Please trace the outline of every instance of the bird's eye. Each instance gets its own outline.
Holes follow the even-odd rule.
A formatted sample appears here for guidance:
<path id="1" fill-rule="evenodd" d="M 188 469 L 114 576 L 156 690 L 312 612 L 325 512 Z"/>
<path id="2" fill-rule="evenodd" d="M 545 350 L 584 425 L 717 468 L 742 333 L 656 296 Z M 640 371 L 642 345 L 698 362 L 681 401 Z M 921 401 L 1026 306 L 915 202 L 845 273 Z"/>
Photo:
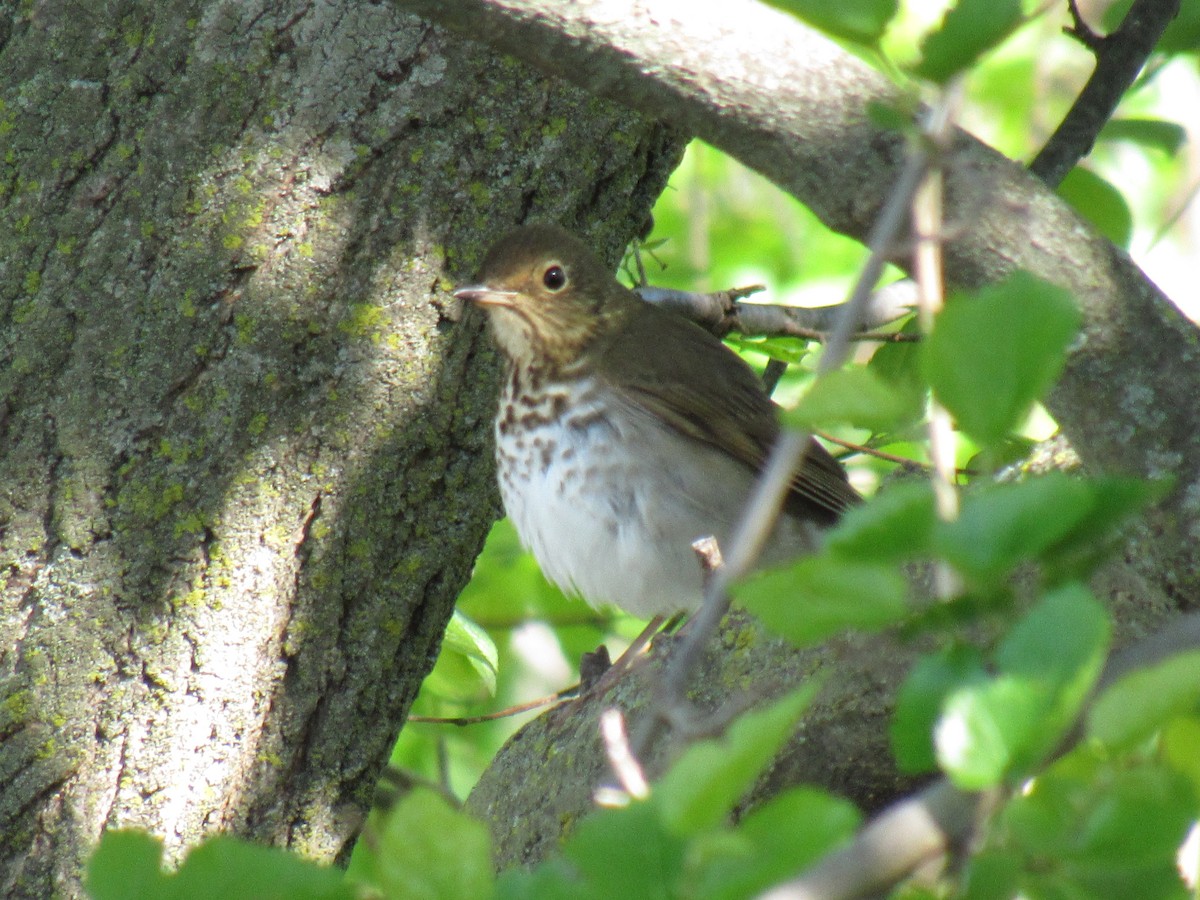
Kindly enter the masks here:
<path id="1" fill-rule="evenodd" d="M 566 272 L 560 265 L 555 264 L 548 267 L 544 272 L 542 278 L 542 282 L 546 289 L 552 292 L 557 292 L 563 289 L 566 285 L 568 280 Z"/>

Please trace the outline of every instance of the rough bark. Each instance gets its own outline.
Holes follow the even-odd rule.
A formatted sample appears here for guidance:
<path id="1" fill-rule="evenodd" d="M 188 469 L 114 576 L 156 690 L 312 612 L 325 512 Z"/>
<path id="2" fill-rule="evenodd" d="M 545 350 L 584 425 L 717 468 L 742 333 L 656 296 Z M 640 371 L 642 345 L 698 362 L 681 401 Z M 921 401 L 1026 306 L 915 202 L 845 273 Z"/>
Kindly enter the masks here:
<path id="1" fill-rule="evenodd" d="M 26 4 L 0 18 L 0 128 L 6 145 L 0 187 L 0 861 L 0 895 L 18 897 L 75 896 L 88 850 L 104 827 L 143 826 L 164 839 L 172 856 L 208 832 L 231 831 L 329 860 L 344 854 L 495 511 L 488 431 L 496 365 L 475 316 L 460 319 L 445 290 L 451 276 L 467 274 L 494 231 L 527 217 L 552 218 L 591 234 L 610 257 L 640 224 L 678 157 L 680 142 L 665 128 L 443 33 L 387 4 L 347 2 L 128 2 Z"/>
<path id="2" fill-rule="evenodd" d="M 487 40 L 492 46 L 644 113 L 659 116 L 725 150 L 793 194 L 836 231 L 864 240 L 890 191 L 904 155 L 904 138 L 873 123 L 868 106 L 896 104 L 899 93 L 886 79 L 818 33 L 764 4 L 699 5 L 678 0 L 633 3 L 616 13 L 605 3 L 562 4 L 554 0 L 393 0 L 436 21 Z M 1135 554 L 1147 579 L 1162 581 L 1180 606 L 1192 606 L 1200 595 L 1200 558 L 1193 552 L 1200 518 L 1200 348 L 1196 329 L 1131 261 L 1018 164 L 962 133 L 947 157 L 945 275 L 952 287 L 971 288 L 995 281 L 1019 267 L 1073 291 L 1086 317 L 1083 332 L 1050 399 L 1051 410 L 1087 466 L 1106 471 L 1175 478 L 1176 489 L 1149 519 Z"/>
<path id="3" fill-rule="evenodd" d="M 407 7 L 644 113 L 658 115 L 730 153 L 793 193 L 836 231 L 864 239 L 890 191 L 905 151 L 903 137 L 872 124 L 869 103 L 894 104 L 898 93 L 883 78 L 824 38 L 761 4 L 701 6 L 668 0 L 630 4 L 617 15 L 604 3 L 561 4 L 552 0 L 395 0 Z M 1022 268 L 1074 292 L 1086 323 L 1049 405 L 1088 469 L 1176 479 L 1173 493 L 1132 529 L 1120 563 L 1104 572 L 1094 587 L 1115 609 L 1122 639 L 1137 637 L 1195 603 L 1200 593 L 1200 567 L 1194 548 L 1200 520 L 1200 352 L 1196 330 L 1119 249 L 1104 240 L 1019 165 L 961 133 L 946 158 L 947 214 L 946 277 L 953 287 L 973 288 Z M 694 690 L 711 704 L 721 700 L 720 685 L 748 685 L 768 697 L 789 681 L 822 669 L 828 686 L 796 749 L 776 770 L 842 790 L 868 808 L 876 808 L 904 786 L 891 769 L 884 729 L 894 689 L 914 650 L 884 637 L 780 655 L 752 641 L 758 659 L 748 667 L 736 654 L 714 654 Z M 591 790 L 608 772 L 595 729 L 598 702 L 567 706 L 527 726 L 502 752 L 474 793 L 469 805 L 492 822 L 501 864 L 539 860 L 591 805 Z M 638 719 L 660 661 L 656 658 L 608 698 Z M 670 748 L 658 748 L 648 762 L 651 772 L 659 771 Z"/>

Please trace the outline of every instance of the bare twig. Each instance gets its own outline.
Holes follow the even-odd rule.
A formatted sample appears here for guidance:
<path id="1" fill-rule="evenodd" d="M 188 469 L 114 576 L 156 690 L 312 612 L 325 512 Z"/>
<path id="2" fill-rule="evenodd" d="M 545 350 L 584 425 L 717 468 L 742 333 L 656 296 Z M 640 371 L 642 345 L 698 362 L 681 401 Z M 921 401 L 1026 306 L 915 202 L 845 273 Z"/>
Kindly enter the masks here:
<path id="1" fill-rule="evenodd" d="M 641 766 L 631 749 L 623 715 L 619 709 L 610 708 L 601 713 L 599 723 L 606 754 L 613 772 L 626 795 L 631 798 L 641 800 L 649 796 L 649 785 Z"/>
<path id="2" fill-rule="evenodd" d="M 505 718 L 531 710 L 552 705 L 575 695 L 579 686 L 575 685 L 553 694 L 500 710 L 474 716 L 452 717 L 409 716 L 407 722 L 412 723 L 451 725 L 462 727 Z"/>
<path id="3" fill-rule="evenodd" d="M 741 303 L 741 299 L 761 290 L 761 286 L 702 293 L 645 286 L 634 289 L 645 301 L 666 307 L 696 322 L 718 337 L 734 333 L 755 336 L 792 336 L 824 342 L 836 323 L 842 304 L 819 307 L 798 307 L 758 303 Z M 855 329 L 854 340 L 897 342 L 918 340 L 916 336 L 874 330 L 910 313 L 916 301 L 915 287 L 912 282 L 904 279 L 885 286 L 871 293 Z"/>
<path id="4" fill-rule="evenodd" d="M 654 712 L 634 741 L 635 754 L 641 758 L 663 724 L 680 715 L 679 710 L 686 709 L 685 686 L 730 604 L 729 586 L 750 572 L 757 560 L 779 515 L 794 473 L 802 463 L 812 438 L 808 433 L 786 430 L 771 451 L 728 547 L 724 566 L 715 572 L 706 587 L 704 601 L 658 685 Z M 889 197 L 872 230 L 868 244 L 870 253 L 848 302 L 844 303 L 817 367 L 818 376 L 837 368 L 848 358 L 854 323 L 861 321 L 862 311 L 883 271 L 894 243 L 904 226 L 912 198 L 926 168 L 927 155 L 924 147 L 912 146 Z"/>
<path id="5" fill-rule="evenodd" d="M 1070 4 L 1074 26 L 1064 29 L 1096 54 L 1096 66 L 1087 83 L 1055 132 L 1030 165 L 1030 171 L 1051 187 L 1057 186 L 1071 169 L 1090 152 L 1099 132 L 1112 116 L 1124 94 L 1133 83 L 1167 27 L 1179 12 L 1180 0 L 1135 0 L 1118 29 L 1101 38 L 1084 22 L 1075 3 Z"/>
<path id="6" fill-rule="evenodd" d="M 952 81 L 942 92 L 942 101 L 924 123 L 923 134 L 931 145 L 934 158 L 914 199 L 912 211 L 916 238 L 913 269 L 919 297 L 918 316 L 923 334 L 929 334 L 944 303 L 942 241 L 944 175 L 942 166 L 952 133 L 954 117 L 961 103 L 963 84 L 961 76 Z M 928 409 L 928 433 L 932 468 L 930 474 L 938 517 L 943 521 L 952 521 L 958 517 L 959 504 L 956 484 L 955 441 L 950 414 L 934 397 L 930 397 Z M 938 561 L 934 567 L 934 589 L 938 598 L 949 599 L 956 590 L 958 580 L 946 562 Z"/>

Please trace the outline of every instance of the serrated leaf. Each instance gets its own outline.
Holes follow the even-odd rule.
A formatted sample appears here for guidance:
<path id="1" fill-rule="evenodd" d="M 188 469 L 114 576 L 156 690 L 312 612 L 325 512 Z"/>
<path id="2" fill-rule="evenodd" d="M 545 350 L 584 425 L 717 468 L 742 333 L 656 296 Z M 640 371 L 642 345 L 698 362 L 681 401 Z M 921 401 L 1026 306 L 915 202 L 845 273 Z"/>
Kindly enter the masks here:
<path id="1" fill-rule="evenodd" d="M 1104 236 L 1119 247 L 1128 248 L 1132 234 L 1133 220 L 1128 205 L 1120 191 L 1109 182 L 1088 169 L 1077 165 L 1066 176 L 1055 192 L 1065 200 Z"/>
<path id="2" fill-rule="evenodd" d="M 653 800 L 668 828 L 680 835 L 695 834 L 714 827 L 726 819 L 734 804 L 756 781 L 760 772 L 774 757 L 795 730 L 801 716 L 815 695 L 819 682 L 811 681 L 764 708 L 745 713 L 735 721 L 721 738 L 694 743 L 656 785 Z"/>
<path id="3" fill-rule="evenodd" d="M 85 882 L 91 900 L 125 900 L 130 897 L 161 897 L 167 889 L 167 876 L 161 871 L 162 841 L 143 831 L 132 829 L 109 830 L 103 834 L 87 866 Z"/>
<path id="4" fill-rule="evenodd" d="M 829 3 L 824 0 L 763 0 L 768 4 L 789 13 L 816 28 L 833 36 L 869 46 L 875 46 L 898 9 L 898 0 L 843 0 L 837 3 Z"/>
<path id="5" fill-rule="evenodd" d="M 971 66 L 978 58 L 1001 42 L 1022 23 L 1021 0 L 959 0 L 947 12 L 939 28 L 927 36 L 922 43 L 922 59 L 914 69 L 915 75 L 943 84 L 956 74 Z"/>
<path id="6" fill-rule="evenodd" d="M 907 588 L 906 580 L 891 567 L 853 562 L 827 555 L 807 557 L 788 567 L 762 572 L 735 586 L 732 592 L 767 628 L 799 645 L 817 642 L 848 628 L 875 630 L 902 620 L 907 611 L 905 600 Z"/>
<path id="7" fill-rule="evenodd" d="M 1071 293 L 1020 270 L 1001 282 L 985 287 L 972 296 L 954 296 L 942 311 L 921 350 L 922 369 L 940 402 L 955 416 L 960 428 L 981 444 L 998 444 L 1022 420 L 1032 404 L 1052 385 L 1064 365 L 1066 348 L 1079 328 L 1081 317 Z"/>
<path id="8" fill-rule="evenodd" d="M 1172 717 L 1197 708 L 1200 703 L 1200 650 L 1174 656 L 1156 665 L 1137 670 L 1122 677 L 1104 691 L 1092 706 L 1088 719 L 1088 735 L 1115 749 L 1127 749 L 1144 739 L 1167 723 Z"/>
<path id="9" fill-rule="evenodd" d="M 851 368 L 830 372 L 816 379 L 794 408 L 783 412 L 782 416 L 785 426 L 809 430 L 841 423 L 876 431 L 884 431 L 912 418 L 914 412 L 910 398 L 888 385 L 866 368 Z"/>

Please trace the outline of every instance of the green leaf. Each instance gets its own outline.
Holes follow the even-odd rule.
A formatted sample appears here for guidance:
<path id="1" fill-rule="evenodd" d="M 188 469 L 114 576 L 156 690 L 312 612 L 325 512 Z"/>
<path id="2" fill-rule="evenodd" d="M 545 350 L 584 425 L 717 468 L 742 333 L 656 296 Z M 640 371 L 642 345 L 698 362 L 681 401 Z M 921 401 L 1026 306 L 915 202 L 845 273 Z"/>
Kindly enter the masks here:
<path id="1" fill-rule="evenodd" d="M 1007 677 L 998 677 L 986 682 L 959 689 L 948 696 L 934 731 L 934 740 L 938 762 L 957 786 L 965 790 L 980 790 L 998 785 L 1013 768 L 1016 751 L 1029 740 L 1036 725 L 1040 699 L 1035 687 Z"/>
<path id="2" fill-rule="evenodd" d="M 1020 482 L 992 485 L 964 494 L 960 516 L 955 522 L 934 524 L 934 548 L 964 574 L 995 579 L 1026 560 L 1049 560 L 1051 572 L 1069 576 L 1077 567 L 1070 565 L 1080 554 L 1101 548 L 1101 540 L 1119 523 L 1159 494 L 1165 487 L 1134 479 L 1116 478 L 1081 479 L 1056 471 Z"/>
<path id="3" fill-rule="evenodd" d="M 371 882 L 389 897 L 419 898 L 492 897 L 494 885 L 490 837 L 486 826 L 477 819 L 450 806 L 444 798 L 430 789 L 418 787 L 407 794 L 383 817 L 376 830 L 378 846 L 371 858 Z"/>
<path id="4" fill-rule="evenodd" d="M 1164 724 L 1159 742 L 1163 761 L 1190 781 L 1194 795 L 1200 796 L 1200 718 L 1194 715 L 1177 717 Z"/>
<path id="5" fill-rule="evenodd" d="M 826 538 L 826 549 L 831 554 L 859 562 L 895 563 L 920 558 L 929 554 L 936 517 L 932 491 L 928 482 L 922 479 L 894 484 L 864 503 L 849 510 Z"/>
<path id="6" fill-rule="evenodd" d="M 1185 779 L 1154 761 L 1100 756 L 1081 746 L 1036 777 L 998 814 L 996 825 L 1006 849 L 1015 854 L 1022 889 L 980 896 L 993 896 L 1143 898 L 1185 898 L 1174 859 L 1189 825 L 1195 817 L 1197 798 Z"/>
<path id="7" fill-rule="evenodd" d="M 1039 718 L 1037 738 L 1018 755 L 1026 758 L 1039 757 L 1051 751 L 1075 720 L 1103 667 L 1111 640 L 1111 624 L 1106 610 L 1081 583 L 1073 583 L 1051 592 L 1013 628 L 998 649 L 996 661 L 1003 672 L 1038 687 L 1045 699 Z"/>
<path id="8" fill-rule="evenodd" d="M 1077 331 L 1081 320 L 1075 301 L 1067 291 L 1019 270 L 1003 281 L 981 289 L 973 296 L 955 296 L 938 316 L 931 334 L 922 345 L 922 368 L 938 399 L 956 418 L 960 427 L 980 444 L 997 444 L 1019 423 L 1034 402 L 1051 386 L 1064 365 L 1066 348 Z"/>
<path id="9" fill-rule="evenodd" d="M 730 336 L 724 340 L 739 350 L 762 354 L 770 358 L 792 365 L 800 363 L 809 353 L 808 341 L 793 337 L 774 337 L 749 339 L 744 337 Z"/>
<path id="10" fill-rule="evenodd" d="M 769 5 L 782 10 L 835 37 L 874 47 L 899 8 L 897 0 L 843 0 L 837 3 L 829 3 L 824 0 L 763 0 Z"/>
<path id="11" fill-rule="evenodd" d="M 1115 749 L 1128 749 L 1147 737 L 1177 715 L 1196 709 L 1200 701 L 1200 650 L 1174 656 L 1156 665 L 1132 672 L 1122 677 L 1104 691 L 1091 708 L 1088 720 L 1088 735 Z"/>
<path id="12" fill-rule="evenodd" d="M 1065 176 L 1056 193 L 1065 200 L 1104 236 L 1117 246 L 1127 249 L 1132 234 L 1133 224 L 1132 215 L 1124 198 L 1118 189 L 1095 173 L 1078 165 Z"/>
<path id="13" fill-rule="evenodd" d="M 1174 156 L 1187 140 L 1187 130 L 1177 123 L 1158 119 L 1136 118 L 1110 119 L 1103 127 L 1099 136 L 1100 140 L 1127 141 L 1159 150 L 1169 156 Z M 1195 5 L 1200 9 L 1200 4 Z"/>
<path id="14" fill-rule="evenodd" d="M 733 805 L 756 781 L 760 773 L 794 732 L 801 716 L 815 695 L 819 682 L 811 681 L 765 708 L 747 713 L 738 718 L 721 738 L 694 743 L 656 785 L 653 799 L 666 825 L 672 832 L 683 835 L 695 834 L 714 827 L 726 819 Z"/>
<path id="15" fill-rule="evenodd" d="M 1194 54 L 1200 47 L 1200 4 L 1194 0 L 1182 0 L 1178 14 L 1167 27 L 1155 48 L 1158 52 L 1170 54 Z M 1101 20 L 1103 29 L 1108 33 L 1119 28 L 1131 8 L 1133 0 L 1117 0 L 1105 10 Z"/>
<path id="16" fill-rule="evenodd" d="M 907 612 L 905 600 L 907 588 L 904 578 L 890 567 L 851 562 L 826 555 L 804 558 L 787 568 L 764 571 L 733 587 L 734 596 L 770 629 L 799 645 L 817 642 L 848 628 L 871 630 L 882 628 L 899 621 Z"/>
<path id="17" fill-rule="evenodd" d="M 85 885 L 92 900 L 126 900 L 131 897 L 148 898 L 164 896 L 168 889 L 167 877 L 161 870 L 162 844 L 160 840 L 141 830 L 121 829 L 106 831 L 102 836 L 87 866 Z"/>
<path id="18" fill-rule="evenodd" d="M 955 75 L 971 66 L 978 58 L 1008 37 L 1023 22 L 1020 0 L 959 0 L 947 13 L 939 28 L 927 36 L 922 43 L 922 59 L 914 69 L 915 75 L 943 84 Z"/>
<path id="19" fill-rule="evenodd" d="M 319 865 L 296 854 L 279 848 L 261 847 L 232 837 L 220 836 L 205 841 L 190 852 L 175 875 L 176 889 L 170 896 L 179 900 L 186 898 L 216 900 L 237 896 L 253 897 L 263 900 L 349 900 L 356 894 L 338 869 Z"/>
<path id="20" fill-rule="evenodd" d="M 1075 720 L 1103 665 L 1109 644 L 1110 626 L 1106 611 L 1083 586 L 1074 584 L 1049 594 L 1014 627 L 998 649 L 996 660 L 1000 673 L 985 682 L 972 682 L 949 693 L 934 733 L 938 761 L 959 788 L 974 790 L 995 786 L 1014 773 L 1025 771 L 1053 750 Z"/>
<path id="21" fill-rule="evenodd" d="M 966 645 L 957 645 L 933 654 L 927 654 L 919 658 L 898 693 L 890 734 L 894 754 L 901 771 L 912 773 L 930 771 L 936 767 L 937 758 L 933 742 L 934 728 L 941 714 L 945 700 L 953 692 L 967 685 L 983 685 L 988 679 L 979 650 Z"/>
<path id="22" fill-rule="evenodd" d="M 286 850 L 259 846 L 228 836 L 218 836 L 205 841 L 190 851 L 176 872 L 169 875 L 161 871 L 161 841 L 140 831 L 122 830 L 105 833 L 89 864 L 86 881 L 92 900 L 127 900 L 131 898 L 170 900 L 222 900 L 239 897 L 253 897 L 257 900 L 351 900 L 356 895 L 339 870 L 320 865 Z"/>
<path id="23" fill-rule="evenodd" d="M 783 412 L 783 422 L 790 427 L 809 430 L 837 423 L 843 423 L 876 431 L 886 430 L 911 419 L 913 415 L 910 399 L 888 385 L 866 368 L 851 368 L 830 372 L 816 379 L 795 407 Z"/>
<path id="24" fill-rule="evenodd" d="M 446 629 L 440 654 L 422 689 L 440 698 L 461 701 L 477 700 L 481 690 L 490 697 L 495 695 L 498 658 L 495 644 L 487 633 L 463 613 L 456 609 Z"/>
<path id="25" fill-rule="evenodd" d="M 684 839 L 665 828 L 656 805 L 651 802 L 640 802 L 618 810 L 601 810 L 585 818 L 563 848 L 563 856 L 578 867 L 580 877 L 575 878 L 575 891 L 567 897 L 596 899 L 623 897 L 669 900 L 678 895 L 674 889 L 683 867 L 685 844 Z M 542 898 L 543 894 L 531 893 L 524 896 Z"/>
<path id="26" fill-rule="evenodd" d="M 861 821 L 861 813 L 848 801 L 813 788 L 797 787 L 780 793 L 745 816 L 734 832 L 719 832 L 706 857 L 693 865 L 697 872 L 688 882 L 692 896 L 715 900 L 737 900 L 758 895 L 769 887 L 802 870 L 853 837 Z M 698 855 L 695 839 L 689 855 L 694 860 Z"/>

